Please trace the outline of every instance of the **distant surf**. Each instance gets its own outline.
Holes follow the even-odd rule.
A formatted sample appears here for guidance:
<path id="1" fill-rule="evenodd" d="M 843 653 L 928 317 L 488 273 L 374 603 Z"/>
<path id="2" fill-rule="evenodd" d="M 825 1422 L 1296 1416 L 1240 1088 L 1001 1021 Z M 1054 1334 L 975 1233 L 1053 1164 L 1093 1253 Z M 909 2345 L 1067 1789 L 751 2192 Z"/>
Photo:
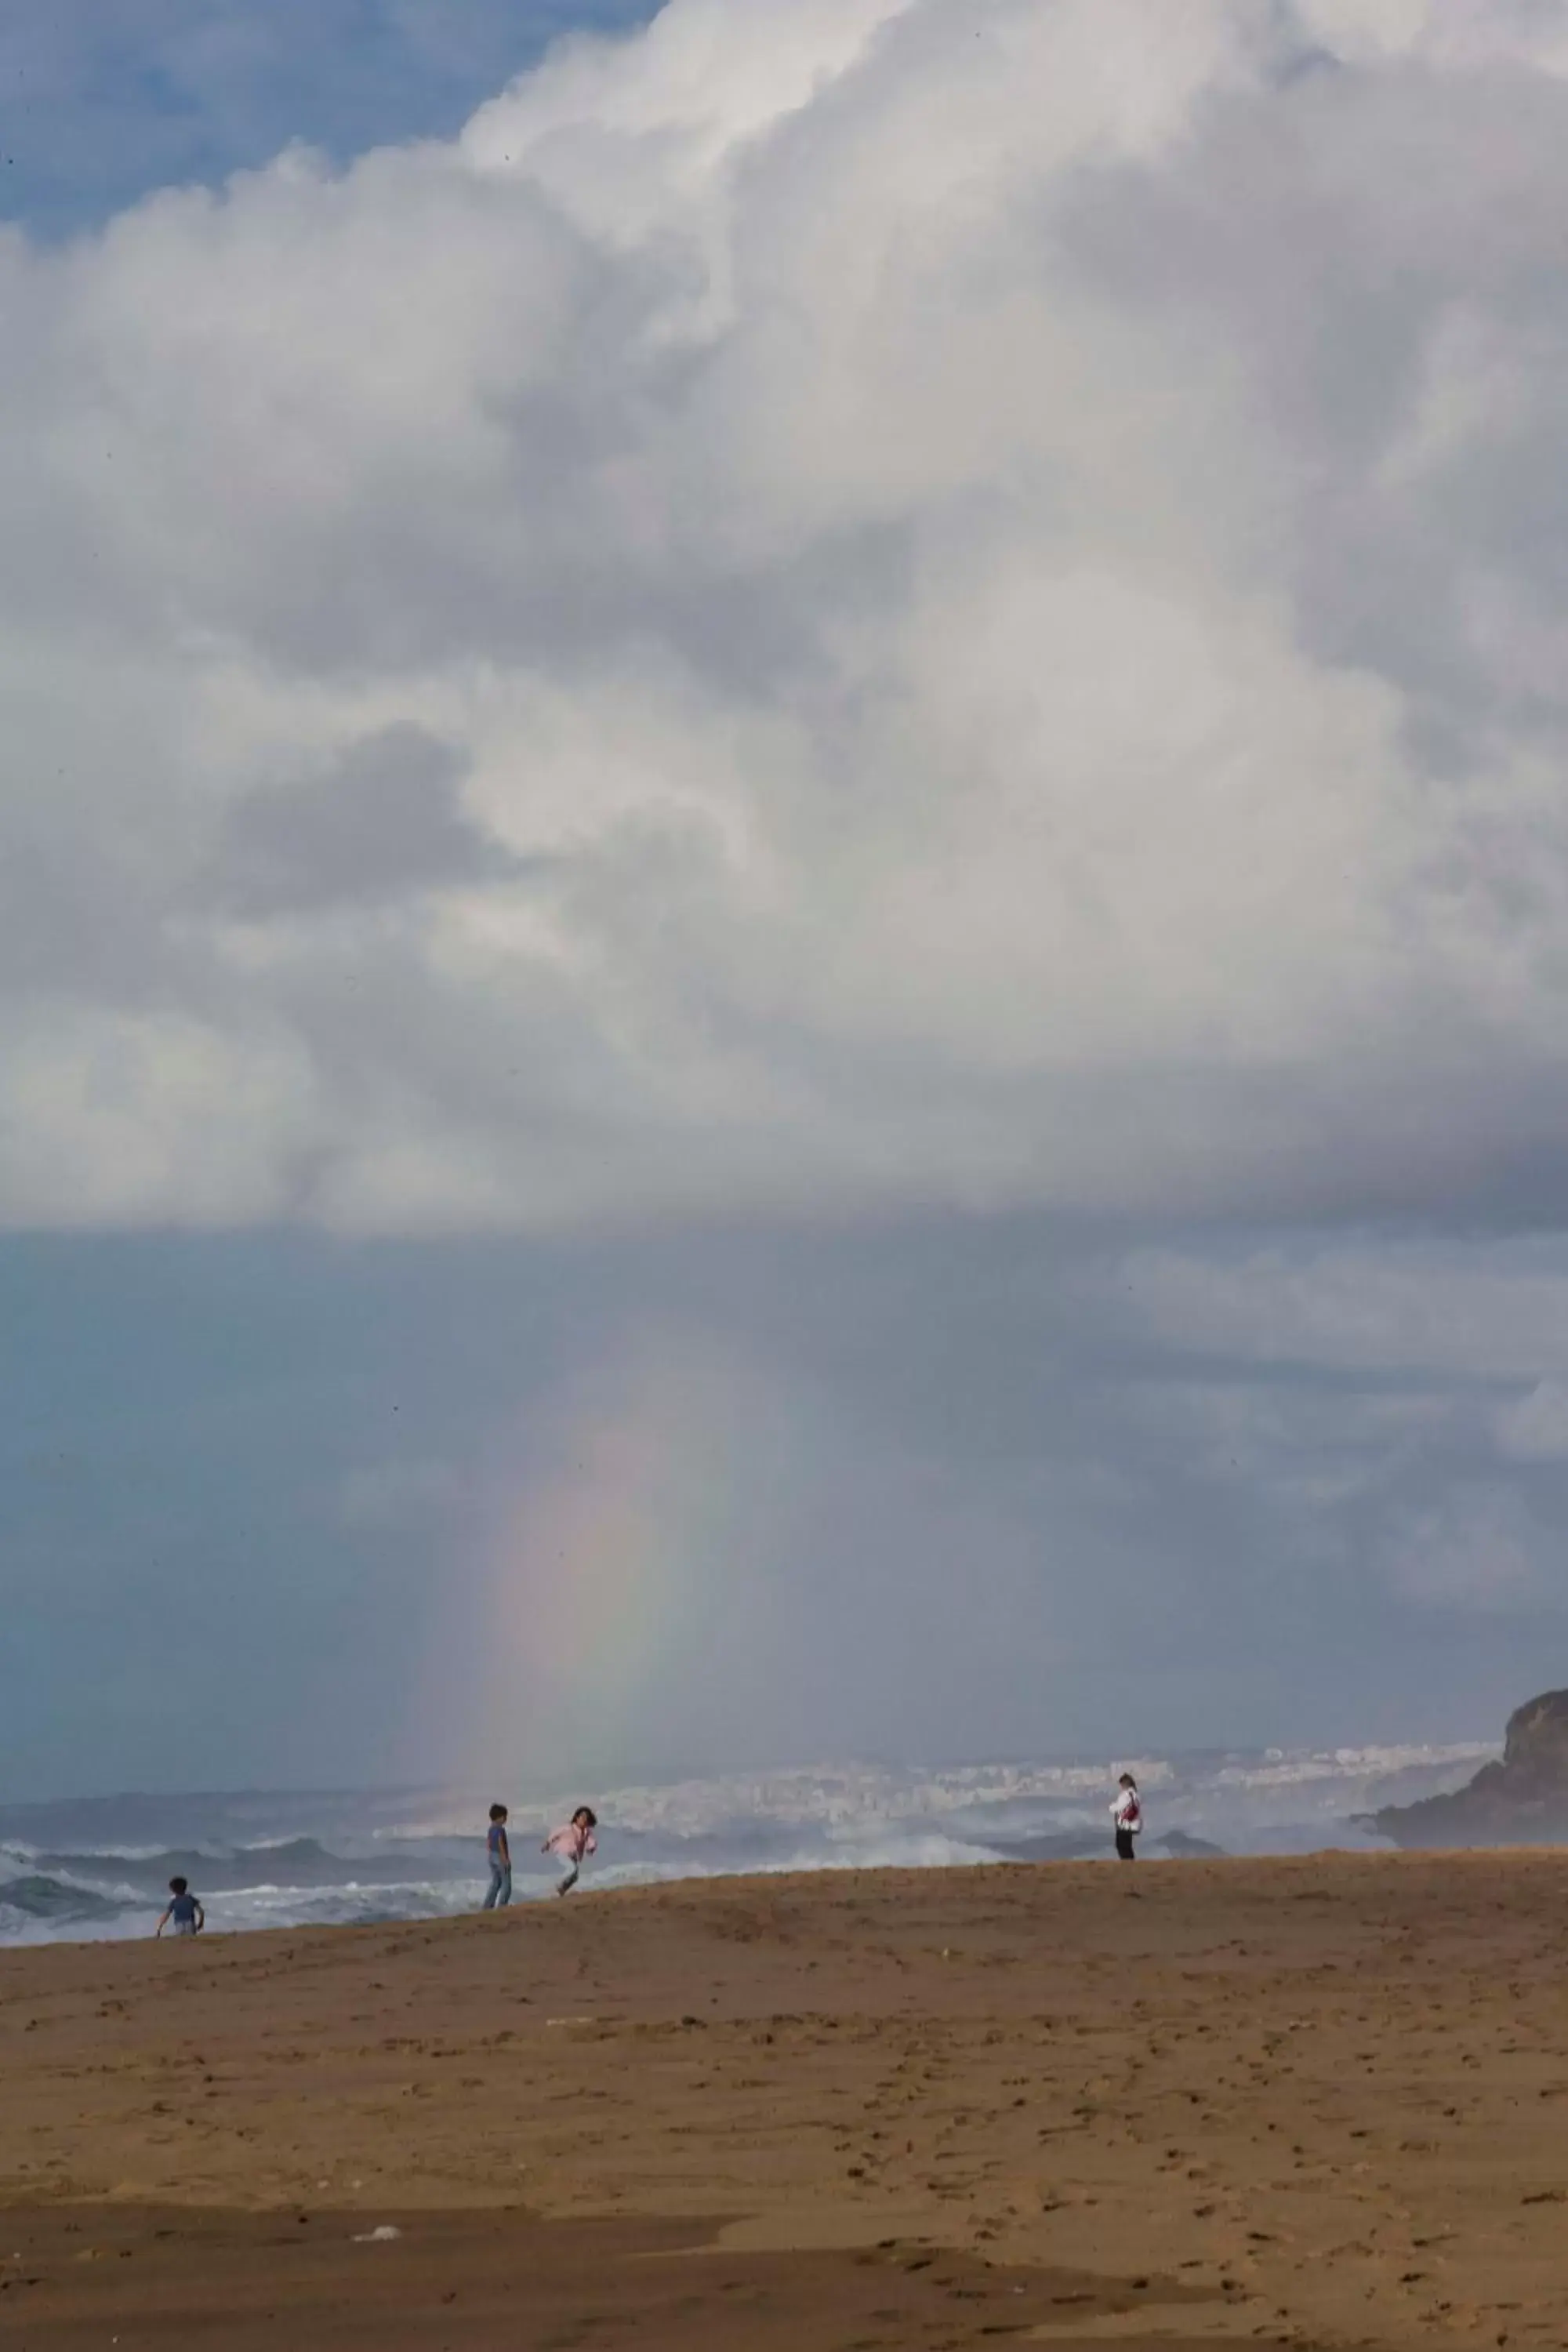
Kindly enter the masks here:
<path id="1" fill-rule="evenodd" d="M 1108 1809 L 1116 1769 L 1130 1760 L 1146 1798 L 1148 1860 L 1207 1851 L 1260 1853 L 1382 1844 L 1357 1816 L 1458 1786 L 1497 1749 L 1477 1744 L 1221 1752 L 1055 1763 L 1016 1761 L 941 1768 L 825 1764 L 591 1792 L 600 1817 L 600 1856 L 587 1883 L 611 1886 L 741 1873 L 882 1867 L 956 1867 L 1006 1859 L 1044 1860 L 1108 1853 Z M 132 1796 L 0 1808 L 0 1945 L 123 1937 L 150 1933 L 175 1874 L 189 1878 L 215 1930 L 375 1922 L 446 1915 L 474 1907 L 480 1895 L 487 1789 Z M 554 1886 L 531 1832 L 559 1820 L 581 1790 L 520 1793 L 512 1815 L 517 1900 L 536 1899 Z"/>

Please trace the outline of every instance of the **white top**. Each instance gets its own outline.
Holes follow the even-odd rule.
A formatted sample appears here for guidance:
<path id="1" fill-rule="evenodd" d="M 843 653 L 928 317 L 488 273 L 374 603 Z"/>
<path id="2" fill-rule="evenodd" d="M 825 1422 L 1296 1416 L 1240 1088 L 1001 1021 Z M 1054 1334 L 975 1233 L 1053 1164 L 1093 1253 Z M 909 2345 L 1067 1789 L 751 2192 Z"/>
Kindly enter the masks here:
<path id="1" fill-rule="evenodd" d="M 1111 1810 L 1115 1828 L 1133 1835 L 1140 1833 L 1142 1825 L 1141 1802 L 1136 1789 L 1121 1790 Z"/>

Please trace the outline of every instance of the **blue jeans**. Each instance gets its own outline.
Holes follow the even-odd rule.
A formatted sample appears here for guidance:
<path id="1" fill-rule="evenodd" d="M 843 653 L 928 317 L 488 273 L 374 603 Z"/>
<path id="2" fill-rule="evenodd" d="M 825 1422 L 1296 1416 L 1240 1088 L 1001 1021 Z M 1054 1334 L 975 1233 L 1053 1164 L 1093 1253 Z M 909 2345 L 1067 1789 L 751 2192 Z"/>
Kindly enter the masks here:
<path id="1" fill-rule="evenodd" d="M 489 1887 L 482 1907 L 487 1910 L 496 1907 L 505 1907 L 510 1904 L 512 1889 L 510 1867 L 496 1864 L 491 1865 Z"/>

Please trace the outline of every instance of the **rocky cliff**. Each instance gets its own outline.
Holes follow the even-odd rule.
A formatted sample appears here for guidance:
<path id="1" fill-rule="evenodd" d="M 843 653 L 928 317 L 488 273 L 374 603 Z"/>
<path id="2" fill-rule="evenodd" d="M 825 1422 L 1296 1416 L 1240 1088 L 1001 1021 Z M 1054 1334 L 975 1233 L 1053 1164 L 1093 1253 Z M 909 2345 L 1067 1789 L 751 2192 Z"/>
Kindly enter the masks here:
<path id="1" fill-rule="evenodd" d="M 1377 1830 L 1404 1848 L 1568 1842 L 1568 1689 L 1534 1696 L 1515 1711 L 1508 1722 L 1503 1759 L 1485 1765 L 1463 1789 L 1402 1807 L 1386 1807 L 1372 1817 Z"/>

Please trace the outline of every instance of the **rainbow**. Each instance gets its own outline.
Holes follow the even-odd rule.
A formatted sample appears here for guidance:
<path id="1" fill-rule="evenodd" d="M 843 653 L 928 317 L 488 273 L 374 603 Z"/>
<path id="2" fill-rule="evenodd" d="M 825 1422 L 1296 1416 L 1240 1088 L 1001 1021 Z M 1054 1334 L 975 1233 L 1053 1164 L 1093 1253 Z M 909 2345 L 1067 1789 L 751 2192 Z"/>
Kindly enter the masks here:
<path id="1" fill-rule="evenodd" d="M 778 1428 L 761 1381 L 725 1347 L 684 1327 L 643 1325 L 622 1333 L 586 1372 L 577 1374 L 515 1437 L 510 1457 L 498 1467 L 475 1579 L 463 1731 L 451 1760 L 455 1777 L 562 1789 L 579 1774 L 633 1775 L 658 1717 L 661 1685 L 675 1709 L 690 1682 L 691 1655 L 708 1654 L 735 1600 L 735 1563 L 745 1537 L 744 1496 L 763 1413 Z M 658 1745 L 679 1748 L 679 1727 L 669 1726 Z"/>

